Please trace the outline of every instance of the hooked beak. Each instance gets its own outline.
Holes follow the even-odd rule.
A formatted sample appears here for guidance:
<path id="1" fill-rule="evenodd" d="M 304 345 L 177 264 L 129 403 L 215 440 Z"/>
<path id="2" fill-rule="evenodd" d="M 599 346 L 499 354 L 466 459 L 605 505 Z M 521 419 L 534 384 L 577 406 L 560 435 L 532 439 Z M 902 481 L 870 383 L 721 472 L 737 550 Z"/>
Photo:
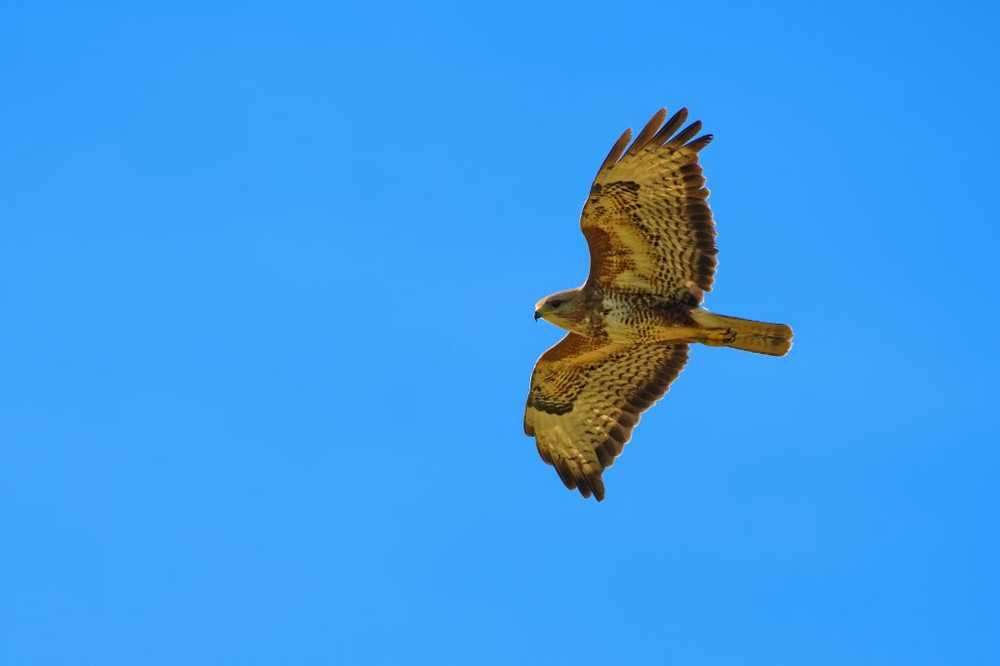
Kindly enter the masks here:
<path id="1" fill-rule="evenodd" d="M 543 317 L 542 316 L 541 310 L 535 310 L 534 315 L 534 320 L 536 321 Z"/>

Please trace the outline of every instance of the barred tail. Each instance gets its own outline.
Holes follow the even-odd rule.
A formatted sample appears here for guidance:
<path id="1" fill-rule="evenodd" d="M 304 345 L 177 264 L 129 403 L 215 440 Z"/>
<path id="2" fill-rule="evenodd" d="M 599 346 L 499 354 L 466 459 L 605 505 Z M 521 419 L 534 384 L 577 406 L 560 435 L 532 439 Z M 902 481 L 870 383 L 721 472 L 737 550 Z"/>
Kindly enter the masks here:
<path id="1" fill-rule="evenodd" d="M 705 343 L 714 346 L 724 346 L 757 353 L 778 356 L 786 355 L 792 346 L 793 333 L 791 328 L 784 324 L 770 323 L 714 314 L 702 309 L 692 310 L 692 315 L 697 322 L 706 328 L 713 329 Z"/>

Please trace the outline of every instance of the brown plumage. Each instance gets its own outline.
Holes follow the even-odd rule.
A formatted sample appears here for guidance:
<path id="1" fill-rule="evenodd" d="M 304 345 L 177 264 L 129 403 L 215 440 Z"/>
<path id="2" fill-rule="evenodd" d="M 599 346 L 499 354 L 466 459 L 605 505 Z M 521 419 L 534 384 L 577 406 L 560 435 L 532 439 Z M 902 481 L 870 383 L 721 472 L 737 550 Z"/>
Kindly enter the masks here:
<path id="1" fill-rule="evenodd" d="M 590 249 L 590 273 L 583 287 L 554 294 L 537 303 L 535 314 L 571 332 L 539 358 L 534 369 L 524 419 L 525 433 L 535 437 L 540 457 L 555 468 L 563 483 L 586 497 L 604 498 L 603 472 L 621 452 L 641 414 L 663 395 L 686 363 L 689 342 L 698 342 L 781 356 L 790 349 L 792 334 L 789 326 L 715 315 L 700 307 L 705 292 L 711 290 L 716 266 L 715 230 L 698 154 L 711 141 L 712 135 L 697 136 L 702 126 L 698 120 L 683 128 L 688 112 L 683 108 L 664 123 L 667 111 L 660 109 L 629 145 L 630 129 L 617 140 L 598 171 L 582 213 L 581 227 Z"/>

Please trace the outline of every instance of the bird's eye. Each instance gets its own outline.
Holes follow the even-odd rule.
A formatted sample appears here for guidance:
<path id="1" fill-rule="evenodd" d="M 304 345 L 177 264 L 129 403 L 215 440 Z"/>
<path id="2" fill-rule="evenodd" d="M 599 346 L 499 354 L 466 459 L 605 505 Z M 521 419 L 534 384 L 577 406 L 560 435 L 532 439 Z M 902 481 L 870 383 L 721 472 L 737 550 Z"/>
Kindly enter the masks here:
<path id="1" fill-rule="evenodd" d="M 561 305 L 562 301 L 557 299 L 549 302 L 549 305 L 554 308 L 558 308 Z"/>

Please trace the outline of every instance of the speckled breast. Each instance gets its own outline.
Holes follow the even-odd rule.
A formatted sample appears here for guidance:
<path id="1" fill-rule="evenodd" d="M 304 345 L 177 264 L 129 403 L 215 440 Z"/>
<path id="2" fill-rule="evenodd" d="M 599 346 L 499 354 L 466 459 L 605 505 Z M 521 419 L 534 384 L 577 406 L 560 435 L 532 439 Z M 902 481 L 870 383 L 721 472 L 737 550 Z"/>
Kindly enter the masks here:
<path id="1" fill-rule="evenodd" d="M 647 342 L 694 339 L 698 327 L 689 314 L 690 307 L 666 303 L 657 297 L 642 295 L 615 294 L 617 295 L 605 295 L 602 301 L 604 329 L 613 340 L 625 342 Z"/>

